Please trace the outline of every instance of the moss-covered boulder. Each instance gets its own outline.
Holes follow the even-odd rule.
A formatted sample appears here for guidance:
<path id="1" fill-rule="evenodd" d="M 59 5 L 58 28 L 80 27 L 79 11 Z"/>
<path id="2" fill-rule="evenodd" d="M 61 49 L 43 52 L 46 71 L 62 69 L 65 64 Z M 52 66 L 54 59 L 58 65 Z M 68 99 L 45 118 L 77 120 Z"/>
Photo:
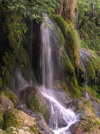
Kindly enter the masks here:
<path id="1" fill-rule="evenodd" d="M 3 87 L 2 90 L 2 94 L 12 101 L 14 104 L 15 106 L 17 104 L 19 100 L 18 99 L 16 95 L 8 88 L 7 87 Z"/>
<path id="2" fill-rule="evenodd" d="M 14 107 L 14 103 L 7 97 L 4 95 L 3 94 L 1 91 L 0 98 L 0 104 L 2 105 L 3 109 L 3 111 L 5 111 L 9 109 Z"/>
<path id="3" fill-rule="evenodd" d="M 34 111 L 36 111 L 42 113 L 43 117 L 44 115 L 45 120 L 47 120 L 49 116 L 49 109 L 47 105 L 45 100 L 44 99 L 42 95 L 38 89 L 34 87 L 29 86 L 27 87 L 21 91 L 21 98 L 23 98 L 26 102 L 26 103 L 28 106 L 29 107 Z"/>
<path id="4" fill-rule="evenodd" d="M 5 121 L 4 128 L 8 130 L 7 131 L 12 131 L 11 127 L 10 130 L 7 129 L 12 126 L 16 128 L 22 128 L 22 129 L 17 130 L 20 131 L 25 131 L 23 128 L 24 127 L 26 126 L 28 129 L 29 132 L 31 128 L 32 133 L 33 131 L 34 133 L 35 134 L 39 134 L 40 132 L 40 131 L 36 123 L 36 122 L 35 118 L 32 117 L 28 115 L 22 111 L 18 110 L 14 108 L 13 108 L 9 110 L 5 113 L 4 118 L 5 116 Z M 20 134 L 19 132 L 18 134 Z"/>
<path id="5" fill-rule="evenodd" d="M 99 134 L 100 132 L 100 128 L 99 130 L 100 125 L 100 121 L 99 118 L 96 117 L 92 104 L 89 102 L 89 100 L 83 97 L 82 97 L 79 99 L 74 100 L 70 106 L 72 107 L 72 106 L 76 108 L 74 110 L 79 112 L 80 121 L 74 125 L 72 127 L 72 134 Z"/>
<path id="6" fill-rule="evenodd" d="M 3 115 L 3 109 L 1 105 L 0 106 L 0 129 L 4 128 L 3 127 L 4 120 Z"/>

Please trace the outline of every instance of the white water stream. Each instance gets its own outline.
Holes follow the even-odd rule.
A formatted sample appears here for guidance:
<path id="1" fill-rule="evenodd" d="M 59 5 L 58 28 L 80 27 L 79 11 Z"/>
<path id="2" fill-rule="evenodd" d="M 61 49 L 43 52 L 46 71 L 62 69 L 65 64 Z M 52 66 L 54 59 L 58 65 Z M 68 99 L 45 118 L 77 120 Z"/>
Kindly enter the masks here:
<path id="1" fill-rule="evenodd" d="M 54 65 L 52 57 L 52 46 L 53 44 L 51 43 L 50 36 L 53 35 L 55 25 L 51 22 L 47 15 L 46 15 L 45 19 L 48 25 L 51 25 L 53 30 L 50 29 L 50 27 L 45 28 L 45 24 L 43 22 L 41 25 L 41 43 L 42 41 L 41 48 L 41 61 L 40 61 L 42 76 L 42 87 L 39 87 L 39 89 L 42 94 L 49 102 L 51 111 L 49 121 L 49 127 L 53 130 L 54 134 L 70 134 L 69 129 L 70 126 L 78 121 L 78 116 L 70 109 L 68 109 L 58 102 L 58 101 L 52 93 L 53 89 L 51 89 L 53 86 L 53 69 Z"/>

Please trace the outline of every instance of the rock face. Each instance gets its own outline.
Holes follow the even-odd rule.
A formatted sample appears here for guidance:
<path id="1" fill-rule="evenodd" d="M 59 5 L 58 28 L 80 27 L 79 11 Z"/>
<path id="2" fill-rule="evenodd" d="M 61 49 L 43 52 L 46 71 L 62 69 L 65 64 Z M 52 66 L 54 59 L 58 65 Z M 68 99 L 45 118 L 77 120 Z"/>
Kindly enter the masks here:
<path id="1" fill-rule="evenodd" d="M 46 103 L 46 102 L 38 89 L 34 87 L 29 86 L 27 87 L 21 91 L 21 98 L 23 98 L 26 102 L 26 103 L 28 106 L 29 107 L 34 111 L 40 112 L 44 117 L 46 121 L 47 120 L 49 116 L 49 109 Z"/>
<path id="2" fill-rule="evenodd" d="M 72 102 L 73 103 L 68 104 L 69 107 L 73 107 L 75 111 L 78 111 L 79 112 L 80 120 L 80 121 L 71 127 L 72 134 L 100 134 L 100 128 L 99 130 L 100 125 L 100 121 L 99 118 L 96 117 L 95 114 L 92 104 L 89 102 L 89 100 L 83 97 L 79 98 L 81 99 L 77 99 Z"/>
<path id="3" fill-rule="evenodd" d="M 7 129 L 7 131 L 9 131 L 13 130 L 11 131 L 17 131 L 17 127 L 18 128 L 21 128 L 19 129 L 18 129 L 19 133 L 17 134 L 21 134 L 24 133 L 25 129 L 27 129 L 27 131 L 32 132 L 36 134 L 41 134 L 41 133 L 36 123 L 36 122 L 35 118 L 32 117 L 28 115 L 22 111 L 18 110 L 14 108 L 13 108 L 9 110 L 5 113 L 4 117 L 5 115 L 5 119 L 6 121 L 4 125 L 4 128 Z M 14 129 L 9 128 L 9 127 L 13 127 L 12 126 L 16 128 L 12 128 Z M 7 128 L 12 129 L 11 130 L 9 130 L 8 130 L 9 129 Z"/>

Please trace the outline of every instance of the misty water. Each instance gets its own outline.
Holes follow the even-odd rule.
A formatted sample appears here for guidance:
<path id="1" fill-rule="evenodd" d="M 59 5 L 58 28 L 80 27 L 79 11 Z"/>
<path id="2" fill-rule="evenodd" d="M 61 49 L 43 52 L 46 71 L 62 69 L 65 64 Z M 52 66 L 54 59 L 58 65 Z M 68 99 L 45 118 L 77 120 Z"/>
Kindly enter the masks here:
<path id="1" fill-rule="evenodd" d="M 50 114 L 49 123 L 48 124 L 50 128 L 51 128 L 54 133 L 55 134 L 70 134 L 69 129 L 70 126 L 75 123 L 79 120 L 77 115 L 70 109 L 68 109 L 61 104 L 57 99 L 53 93 L 53 83 L 54 79 L 53 74 L 54 70 L 54 66 L 52 54 L 52 46 L 53 44 L 51 43 L 50 36 L 54 34 L 53 33 L 55 28 L 54 22 L 53 24 L 48 17 L 47 15 L 45 18 L 45 20 L 49 26 L 50 24 L 51 26 L 51 28 L 47 26 L 46 28 L 44 21 L 41 25 L 41 55 L 40 64 L 42 76 L 42 86 L 38 88 L 46 100 L 47 99 L 49 101 L 51 112 L 50 110 Z"/>

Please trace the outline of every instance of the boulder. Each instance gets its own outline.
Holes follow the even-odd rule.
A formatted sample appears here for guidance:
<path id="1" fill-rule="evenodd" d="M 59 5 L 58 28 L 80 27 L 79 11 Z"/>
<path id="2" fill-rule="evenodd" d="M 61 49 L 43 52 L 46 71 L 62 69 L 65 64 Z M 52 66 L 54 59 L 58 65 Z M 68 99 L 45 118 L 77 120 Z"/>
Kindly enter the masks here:
<path id="1" fill-rule="evenodd" d="M 47 105 L 45 100 L 39 90 L 35 87 L 27 86 L 29 87 L 24 88 L 21 92 L 21 98 L 23 98 L 26 102 L 26 103 L 28 106 L 30 108 L 34 111 L 39 112 L 44 116 L 45 120 L 47 120 L 49 116 L 50 112 L 49 114 L 49 109 Z"/>
<path id="2" fill-rule="evenodd" d="M 11 131 L 9 132 L 14 131 L 18 132 L 17 131 L 17 129 L 19 133 L 17 134 L 26 134 L 26 133 L 23 132 L 27 130 L 28 132 L 27 134 L 30 134 L 29 132 L 32 132 L 32 134 L 41 134 L 41 133 L 36 123 L 36 122 L 35 118 L 32 117 L 28 115 L 22 111 L 18 110 L 14 108 L 13 108 L 9 110 L 5 113 L 5 116 L 4 114 L 5 120 L 4 129 L 8 129 L 5 131 Z M 11 127 L 16 127 L 14 128 L 9 128 Z"/>
<path id="3" fill-rule="evenodd" d="M 3 87 L 2 90 L 2 94 L 12 101 L 15 106 L 18 102 L 19 101 L 17 97 L 9 88 L 5 87 Z"/>
<path id="4" fill-rule="evenodd" d="M 4 95 L 1 93 L 0 96 L 0 104 L 2 105 L 3 109 L 3 111 L 7 111 L 9 109 L 14 107 L 14 105 L 12 101 Z"/>

